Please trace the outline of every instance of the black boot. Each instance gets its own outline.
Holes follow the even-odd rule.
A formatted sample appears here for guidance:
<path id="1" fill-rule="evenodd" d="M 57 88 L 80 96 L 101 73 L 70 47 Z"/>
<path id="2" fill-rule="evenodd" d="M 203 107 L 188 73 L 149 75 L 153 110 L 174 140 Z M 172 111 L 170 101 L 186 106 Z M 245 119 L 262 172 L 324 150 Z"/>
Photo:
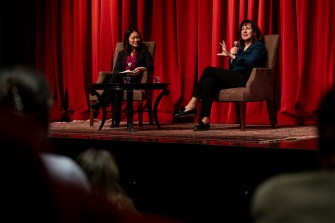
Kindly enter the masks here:
<path id="1" fill-rule="evenodd" d="M 96 101 L 95 103 L 90 105 L 90 106 L 95 112 L 99 112 L 99 111 L 102 106 L 101 102 L 100 101 Z"/>
<path id="2" fill-rule="evenodd" d="M 119 123 L 121 122 L 112 120 L 112 124 L 111 122 L 110 128 L 114 128 L 119 127 Z"/>
<path id="3" fill-rule="evenodd" d="M 93 115 L 95 119 L 99 114 L 99 111 L 102 106 L 101 102 L 97 101 L 95 103 L 90 105 L 90 108 L 94 109 L 93 110 Z"/>

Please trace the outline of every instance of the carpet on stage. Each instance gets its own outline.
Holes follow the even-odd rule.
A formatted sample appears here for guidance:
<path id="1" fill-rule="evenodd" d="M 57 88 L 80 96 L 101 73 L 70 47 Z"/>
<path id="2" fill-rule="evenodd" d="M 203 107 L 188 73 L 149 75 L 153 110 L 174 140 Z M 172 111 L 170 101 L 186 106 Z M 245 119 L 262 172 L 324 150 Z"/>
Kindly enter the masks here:
<path id="1" fill-rule="evenodd" d="M 125 121 L 121 123 L 119 128 L 110 128 L 109 126 L 112 120 L 107 120 L 104 126 L 100 131 L 98 130 L 101 122 L 97 119 L 94 123 L 94 126 L 89 126 L 89 120 L 77 120 L 70 122 L 51 122 L 49 137 L 81 138 L 111 140 L 128 139 L 133 138 L 138 140 L 142 139 L 151 140 L 157 139 L 162 140 L 193 140 L 204 141 L 208 140 L 213 141 L 230 141 L 262 143 L 267 143 L 294 140 L 310 139 L 317 138 L 317 130 L 315 126 L 277 126 L 272 130 L 269 125 L 247 125 L 245 131 L 241 131 L 238 124 L 211 124 L 211 130 L 207 131 L 193 131 L 194 123 L 161 123 L 161 129 L 158 129 L 156 125 L 150 125 L 144 122 L 142 127 L 139 127 L 137 122 L 134 123 L 134 132 L 128 132 Z"/>

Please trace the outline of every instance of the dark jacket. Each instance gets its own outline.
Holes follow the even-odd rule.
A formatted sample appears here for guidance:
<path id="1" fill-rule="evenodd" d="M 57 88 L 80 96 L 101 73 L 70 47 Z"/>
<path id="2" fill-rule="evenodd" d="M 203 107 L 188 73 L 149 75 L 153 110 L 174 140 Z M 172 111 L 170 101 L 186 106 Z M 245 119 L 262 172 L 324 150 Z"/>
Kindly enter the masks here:
<path id="1" fill-rule="evenodd" d="M 243 51 L 245 45 L 241 45 L 238 50 L 236 59 L 232 61 L 230 61 L 229 65 L 229 69 L 237 72 L 249 75 L 254 67 L 263 67 L 265 66 L 266 58 L 267 55 L 264 43 L 260 41 L 258 41 L 251 44 L 246 51 Z"/>
<path id="2" fill-rule="evenodd" d="M 153 61 L 153 59 L 150 54 L 148 50 L 145 46 L 138 48 L 136 58 L 136 66 L 134 67 L 147 67 L 145 68 L 149 71 L 147 72 L 153 72 L 154 68 Z M 118 73 L 125 70 L 126 64 L 126 58 L 128 54 L 126 51 L 123 50 L 119 52 L 114 68 L 113 73 Z"/>

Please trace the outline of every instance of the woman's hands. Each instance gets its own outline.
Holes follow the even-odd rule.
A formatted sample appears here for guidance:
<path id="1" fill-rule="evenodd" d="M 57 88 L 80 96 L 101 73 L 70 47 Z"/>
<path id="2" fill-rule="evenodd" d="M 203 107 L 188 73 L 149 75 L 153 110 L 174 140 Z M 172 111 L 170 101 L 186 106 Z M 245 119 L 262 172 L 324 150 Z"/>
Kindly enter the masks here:
<path id="1" fill-rule="evenodd" d="M 238 47 L 235 46 L 230 49 L 230 53 L 233 55 L 236 55 L 238 51 Z"/>
<path id="2" fill-rule="evenodd" d="M 147 70 L 145 67 L 137 67 L 133 70 L 134 74 L 132 75 L 137 75 Z"/>
<path id="3" fill-rule="evenodd" d="M 224 56 L 228 56 L 228 54 L 226 53 L 228 53 L 226 49 L 226 45 L 224 39 L 221 44 L 220 42 L 220 44 L 222 47 L 222 53 L 218 53 L 217 55 Z"/>
<path id="4" fill-rule="evenodd" d="M 224 40 L 223 39 L 222 43 L 219 44 L 222 46 L 222 53 L 217 54 L 217 55 L 222 56 L 228 56 L 233 59 L 236 59 L 236 56 L 238 49 L 237 47 L 233 47 L 229 50 L 231 51 L 229 53 L 226 48 L 226 44 Z"/>

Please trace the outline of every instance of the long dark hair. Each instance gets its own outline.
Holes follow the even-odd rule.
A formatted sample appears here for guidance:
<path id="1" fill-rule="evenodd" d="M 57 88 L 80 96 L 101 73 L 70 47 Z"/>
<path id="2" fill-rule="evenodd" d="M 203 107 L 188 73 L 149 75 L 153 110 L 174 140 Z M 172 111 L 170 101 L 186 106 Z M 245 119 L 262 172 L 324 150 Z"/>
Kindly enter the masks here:
<path id="1" fill-rule="evenodd" d="M 123 46 L 125 51 L 130 54 L 131 52 L 131 47 L 129 43 L 129 39 L 130 35 L 134 32 L 137 32 L 140 38 L 139 43 L 139 47 L 138 45 L 137 50 L 139 50 L 145 46 L 142 41 L 142 38 L 140 32 L 135 28 L 129 28 L 125 31 L 124 35 Z"/>
<path id="2" fill-rule="evenodd" d="M 242 27 L 250 23 L 253 30 L 254 34 L 251 40 L 252 43 L 258 41 L 264 42 L 264 36 L 262 32 L 256 22 L 252 20 L 246 19 L 240 23 L 238 34 L 238 37 L 241 44 L 244 45 L 244 40 L 243 40 L 241 35 L 242 29 Z"/>

